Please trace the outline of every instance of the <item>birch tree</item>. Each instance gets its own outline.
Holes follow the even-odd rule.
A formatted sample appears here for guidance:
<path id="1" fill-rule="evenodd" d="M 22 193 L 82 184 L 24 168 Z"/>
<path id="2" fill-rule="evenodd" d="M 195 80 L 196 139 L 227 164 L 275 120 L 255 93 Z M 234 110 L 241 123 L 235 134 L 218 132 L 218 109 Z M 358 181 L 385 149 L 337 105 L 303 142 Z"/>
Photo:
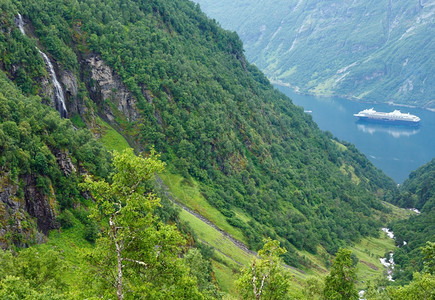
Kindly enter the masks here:
<path id="1" fill-rule="evenodd" d="M 86 177 L 83 187 L 92 192 L 96 204 L 90 216 L 103 224 L 101 236 L 97 241 L 95 249 L 89 254 L 89 259 L 92 265 L 102 291 L 110 296 L 111 290 L 115 289 L 117 298 L 121 300 L 125 298 L 136 299 L 158 299 L 164 297 L 174 297 L 180 299 L 199 299 L 203 298 L 196 288 L 196 278 L 188 277 L 188 269 L 179 256 L 185 242 L 178 230 L 173 226 L 159 222 L 154 212 L 160 201 L 152 191 L 151 180 L 156 172 L 161 172 L 165 164 L 159 160 L 157 155 L 153 151 L 147 156 L 136 156 L 130 148 L 120 153 L 114 152 L 113 159 L 113 171 L 109 181 L 95 179 L 90 176 Z"/>
<path id="2" fill-rule="evenodd" d="M 287 252 L 285 249 L 280 247 L 278 241 L 267 238 L 263 247 L 258 253 L 258 258 L 254 258 L 250 267 L 244 269 L 236 284 L 243 299 L 291 299 L 290 293 L 291 277 L 289 273 L 284 267 L 283 262 L 280 256 Z"/>

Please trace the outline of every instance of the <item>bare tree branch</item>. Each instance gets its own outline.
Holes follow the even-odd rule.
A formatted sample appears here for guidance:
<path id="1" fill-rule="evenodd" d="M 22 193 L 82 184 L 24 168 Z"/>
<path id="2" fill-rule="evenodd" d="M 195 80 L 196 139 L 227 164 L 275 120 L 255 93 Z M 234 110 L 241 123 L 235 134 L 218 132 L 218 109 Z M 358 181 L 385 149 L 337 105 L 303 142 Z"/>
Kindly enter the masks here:
<path id="1" fill-rule="evenodd" d="M 131 259 L 127 258 L 122 258 L 122 260 L 123 260 L 136 263 L 143 266 L 148 267 L 148 264 L 145 263 L 141 261 Z"/>

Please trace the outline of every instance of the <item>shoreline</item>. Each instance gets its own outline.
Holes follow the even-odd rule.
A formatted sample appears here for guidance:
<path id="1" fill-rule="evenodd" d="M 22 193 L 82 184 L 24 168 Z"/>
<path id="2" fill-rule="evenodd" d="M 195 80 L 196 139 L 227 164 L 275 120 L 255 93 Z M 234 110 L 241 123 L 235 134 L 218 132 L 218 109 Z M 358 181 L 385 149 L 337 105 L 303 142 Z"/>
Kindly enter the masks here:
<path id="1" fill-rule="evenodd" d="M 435 112 L 435 108 L 430 108 L 404 104 L 396 103 L 392 101 L 385 102 L 369 101 L 364 101 L 360 99 L 353 97 L 348 97 L 341 95 L 329 95 L 314 94 L 303 92 L 301 92 L 299 87 L 291 85 L 291 84 L 277 80 L 275 80 L 268 78 L 271 84 L 289 88 L 293 90 L 294 92 L 298 94 L 317 97 L 321 98 L 336 97 L 344 99 L 355 102 L 371 104 L 386 104 L 392 106 L 409 108 L 416 109 L 423 109 L 431 112 Z"/>

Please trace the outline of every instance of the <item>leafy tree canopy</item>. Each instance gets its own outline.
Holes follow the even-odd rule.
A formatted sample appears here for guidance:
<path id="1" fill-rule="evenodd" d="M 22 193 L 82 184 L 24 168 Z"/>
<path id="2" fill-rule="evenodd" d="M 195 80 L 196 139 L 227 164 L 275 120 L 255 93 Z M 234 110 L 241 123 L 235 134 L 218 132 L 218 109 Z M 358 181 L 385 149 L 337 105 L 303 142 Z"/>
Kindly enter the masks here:
<path id="1" fill-rule="evenodd" d="M 258 253 L 258 259 L 254 258 L 250 267 L 243 270 L 236 284 L 243 299 L 291 299 L 290 293 L 291 283 L 291 275 L 285 268 L 281 257 L 286 251 L 284 248 L 280 247 L 279 242 L 269 238 L 264 240 L 265 243 L 263 247 Z"/>
<path id="2" fill-rule="evenodd" d="M 106 223 L 102 228 L 101 236 L 97 239 L 95 249 L 90 252 L 88 257 L 92 267 L 90 273 L 99 274 L 95 279 L 103 289 L 96 293 L 116 295 L 118 299 L 161 299 L 165 297 L 183 299 L 199 299 L 203 298 L 197 287 L 196 278 L 189 276 L 189 269 L 179 256 L 182 252 L 182 246 L 185 242 L 182 236 L 175 226 L 165 224 L 159 221 L 155 214 L 155 210 L 161 201 L 152 192 L 150 182 L 155 173 L 163 170 L 164 164 L 153 151 L 146 157 L 135 156 L 132 149 L 126 149 L 121 153 L 113 152 L 113 172 L 110 176 L 108 182 L 104 180 L 96 180 L 88 176 L 82 186 L 91 192 L 97 202 L 91 216 L 97 220 Z"/>
<path id="3" fill-rule="evenodd" d="M 352 256 L 352 252 L 347 249 L 340 249 L 337 253 L 334 261 L 332 265 L 330 273 L 325 279 L 325 285 L 323 293 L 325 299 L 332 300 L 341 300 L 358 299 L 358 293 L 355 286 L 356 274 L 356 270 L 353 263 Z"/>

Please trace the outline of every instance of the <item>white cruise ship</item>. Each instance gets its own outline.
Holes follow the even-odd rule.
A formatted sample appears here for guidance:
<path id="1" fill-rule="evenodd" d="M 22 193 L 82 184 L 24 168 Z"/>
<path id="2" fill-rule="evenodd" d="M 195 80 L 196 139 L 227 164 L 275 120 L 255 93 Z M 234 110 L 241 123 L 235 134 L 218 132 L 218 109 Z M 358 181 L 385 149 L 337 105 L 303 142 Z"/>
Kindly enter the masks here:
<path id="1" fill-rule="evenodd" d="M 398 110 L 393 110 L 395 111 L 387 113 L 385 112 L 377 112 L 372 108 L 363 110 L 356 114 L 354 114 L 355 117 L 359 117 L 360 120 L 370 121 L 384 123 L 400 123 L 405 124 L 418 125 L 420 121 L 420 118 L 416 116 L 409 113 L 402 113 Z"/>

